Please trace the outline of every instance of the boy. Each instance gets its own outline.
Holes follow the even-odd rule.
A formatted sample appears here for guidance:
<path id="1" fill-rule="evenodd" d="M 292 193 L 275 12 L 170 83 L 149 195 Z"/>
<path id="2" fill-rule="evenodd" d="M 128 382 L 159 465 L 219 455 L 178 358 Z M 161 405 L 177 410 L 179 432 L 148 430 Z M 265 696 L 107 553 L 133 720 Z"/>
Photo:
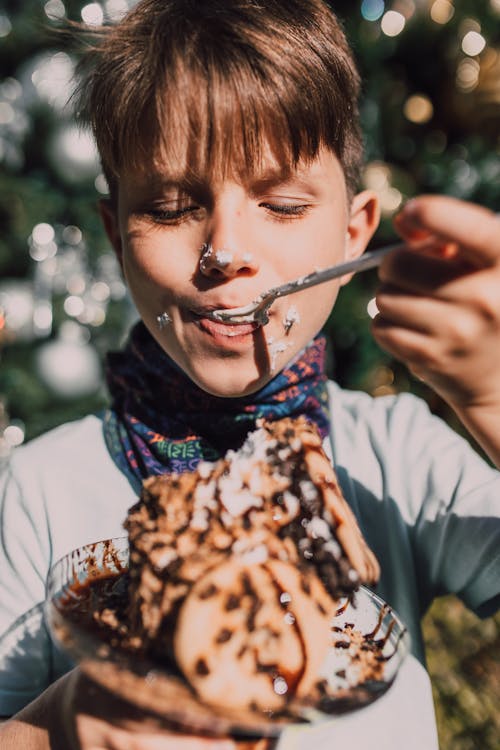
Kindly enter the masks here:
<path id="1" fill-rule="evenodd" d="M 53 561 L 77 546 L 122 534 L 122 522 L 145 476 L 162 471 L 184 470 L 239 443 L 258 417 L 305 413 L 321 430 L 346 494 L 366 538 L 382 565 L 379 594 L 396 608 L 411 631 L 413 652 L 392 691 L 370 708 L 322 729 L 322 736 L 303 730 L 303 745 L 326 746 L 345 737 L 356 747 L 369 740 L 371 748 L 436 748 L 428 681 L 417 659 L 423 660 L 419 619 L 435 595 L 454 590 L 481 615 L 493 614 L 500 600 L 499 476 L 412 396 L 372 400 L 365 394 L 347 393 L 325 379 L 321 363 L 323 343 L 317 336 L 346 277 L 274 303 L 268 325 L 227 326 L 213 321 L 211 310 L 241 306 L 271 287 L 363 252 L 379 221 L 377 199 L 370 191 L 356 192 L 362 153 L 357 117 L 358 76 L 340 26 L 323 0 L 144 0 L 96 45 L 80 90 L 81 116 L 92 125 L 111 192 L 100 211 L 142 321 L 124 352 L 110 356 L 108 378 L 114 404 L 103 418 L 93 416 L 59 429 L 16 452 L 2 485 L 2 627 L 5 631 L 0 679 L 0 714 L 9 715 L 36 699 L 0 733 L 6 747 L 70 747 L 65 720 L 83 748 L 174 748 L 234 747 L 231 741 L 186 737 L 146 723 L 145 718 L 89 685 L 77 670 L 45 689 L 70 667 L 52 648 L 40 616 L 46 574 Z M 499 415 L 500 253 L 498 222 L 489 211 L 448 199 L 427 197 L 409 203 L 396 225 L 411 247 L 384 260 L 374 333 L 378 341 L 445 397 L 494 462 L 500 463 Z"/>

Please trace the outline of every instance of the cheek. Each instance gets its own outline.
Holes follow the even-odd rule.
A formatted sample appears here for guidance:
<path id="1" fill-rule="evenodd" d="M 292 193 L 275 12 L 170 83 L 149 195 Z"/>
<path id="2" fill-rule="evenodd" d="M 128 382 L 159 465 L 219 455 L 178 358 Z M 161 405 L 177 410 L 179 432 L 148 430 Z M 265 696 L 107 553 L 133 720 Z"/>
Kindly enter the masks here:
<path id="1" fill-rule="evenodd" d="M 123 260 L 123 271 L 130 289 L 137 292 L 146 291 L 150 294 L 164 295 L 169 292 L 180 289 L 186 281 L 192 274 L 192 269 L 186 261 L 186 254 L 152 246 L 145 247 L 132 245 L 125 249 Z"/>
<path id="2" fill-rule="evenodd" d="M 338 280 L 316 286 L 304 291 L 304 298 L 302 302 L 302 307 L 304 311 L 304 321 L 310 320 L 315 323 L 320 319 L 321 325 L 326 321 L 336 300 L 340 287 Z"/>
<path id="3" fill-rule="evenodd" d="M 295 343 L 300 349 L 322 329 L 330 314 L 338 293 L 339 285 L 336 281 L 322 286 L 324 288 L 315 287 L 305 291 L 298 295 L 293 295 L 283 299 L 279 309 L 278 324 L 278 339 Z"/>
<path id="4" fill-rule="evenodd" d="M 289 257 L 289 266 L 287 272 L 288 279 L 301 277 L 315 271 L 323 270 L 346 260 L 346 237 L 337 232 L 330 231 L 327 236 L 320 234 L 316 237 L 312 234 L 307 243 L 297 248 Z M 336 279 L 334 282 L 320 285 L 304 291 L 303 295 L 314 305 L 316 300 L 319 302 L 325 299 L 335 300 L 339 284 Z"/>

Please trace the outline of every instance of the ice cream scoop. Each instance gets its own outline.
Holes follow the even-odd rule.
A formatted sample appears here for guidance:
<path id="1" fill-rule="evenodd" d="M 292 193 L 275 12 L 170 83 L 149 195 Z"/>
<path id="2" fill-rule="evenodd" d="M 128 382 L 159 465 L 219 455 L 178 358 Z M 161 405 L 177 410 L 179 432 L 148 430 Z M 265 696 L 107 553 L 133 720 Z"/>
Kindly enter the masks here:
<path id="1" fill-rule="evenodd" d="M 223 459 L 213 463 L 201 462 L 194 472 L 152 477 L 145 482 L 141 500 L 130 512 L 126 523 L 130 544 L 129 620 L 132 632 L 144 651 L 164 663 L 174 663 L 203 702 L 221 710 L 260 712 L 279 711 L 292 699 L 315 695 L 321 665 L 331 644 L 330 625 L 341 597 L 351 595 L 363 582 L 376 582 L 379 572 L 377 561 L 364 541 L 353 514 L 342 495 L 316 427 L 301 417 L 260 424 L 238 451 L 229 451 Z"/>
<path id="2" fill-rule="evenodd" d="M 331 598 L 318 578 L 309 571 L 300 571 L 291 564 L 273 559 L 259 565 L 246 565 L 233 558 L 209 571 L 195 585 L 182 605 L 177 622 L 174 644 L 176 661 L 191 685 L 206 703 L 233 709 L 244 707 L 251 710 L 278 711 L 294 696 L 311 695 L 331 643 L 330 622 L 335 614 L 337 603 Z"/>

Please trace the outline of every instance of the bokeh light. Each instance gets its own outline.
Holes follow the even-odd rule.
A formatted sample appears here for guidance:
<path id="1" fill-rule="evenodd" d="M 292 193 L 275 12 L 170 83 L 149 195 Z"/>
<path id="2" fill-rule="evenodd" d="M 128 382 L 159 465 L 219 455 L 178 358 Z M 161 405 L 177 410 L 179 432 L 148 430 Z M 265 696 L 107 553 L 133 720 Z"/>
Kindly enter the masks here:
<path id="1" fill-rule="evenodd" d="M 402 32 L 406 24 L 406 20 L 403 14 L 396 11 L 388 11 L 382 16 L 381 27 L 382 31 L 386 36 L 393 37 L 397 36 Z"/>
<path id="2" fill-rule="evenodd" d="M 390 216 L 400 207 L 403 201 L 403 194 L 393 183 L 393 170 L 389 165 L 383 162 L 376 161 L 367 165 L 364 172 L 363 179 L 365 187 L 376 192 L 378 197 L 381 211 L 384 216 Z"/>
<path id="3" fill-rule="evenodd" d="M 35 335 L 40 338 L 44 338 L 50 334 L 53 322 L 53 310 L 51 301 L 39 299 L 33 313 L 33 327 Z"/>
<path id="4" fill-rule="evenodd" d="M 0 102 L 0 125 L 6 125 L 12 123 L 15 117 L 15 113 L 14 109 L 10 103 L 6 102 Z"/>
<path id="5" fill-rule="evenodd" d="M 363 0 L 361 7 L 361 14 L 363 18 L 369 21 L 375 21 L 379 19 L 383 14 L 385 9 L 385 5 L 384 0 Z"/>
<path id="6" fill-rule="evenodd" d="M 106 0 L 104 5 L 105 11 L 106 16 L 114 21 L 118 20 L 128 11 L 129 7 L 129 3 L 125 0 Z"/>
<path id="7" fill-rule="evenodd" d="M 418 124 L 427 123 L 432 119 L 434 111 L 433 105 L 429 97 L 423 94 L 414 94 L 407 99 L 404 106 L 404 113 L 406 118 L 410 121 Z"/>
<path id="8" fill-rule="evenodd" d="M 17 171 L 22 168 L 24 161 L 24 156 L 22 148 L 23 139 L 30 129 L 30 121 L 22 99 L 23 93 L 23 87 L 17 79 L 11 76 L 0 82 L 0 160 L 6 167 Z"/>
<path id="9" fill-rule="evenodd" d="M 469 92 L 475 89 L 478 84 L 480 69 L 480 65 L 476 60 L 469 58 L 461 60 L 457 68 L 456 79 L 456 84 L 458 89 L 463 92 Z"/>
<path id="10" fill-rule="evenodd" d="M 87 25 L 92 26 L 99 26 L 103 24 L 104 18 L 104 12 L 102 6 L 98 3 L 91 3 L 84 6 L 81 10 L 81 15 L 82 19 Z"/>
<path id="11" fill-rule="evenodd" d="M 91 178 L 95 179 L 100 170 L 100 165 L 94 140 L 91 134 L 83 130 L 73 123 L 63 123 L 59 128 L 55 129 L 49 146 L 49 152 L 54 168 L 66 179 L 71 182 Z"/>
<path id="12" fill-rule="evenodd" d="M 481 34 L 475 31 L 468 31 L 462 39 L 462 49 L 464 53 L 470 56 L 477 56 L 483 51 L 486 45 L 486 40 Z"/>
<path id="13" fill-rule="evenodd" d="M 71 57 L 65 52 L 57 52 L 55 53 L 45 53 L 34 59 L 31 65 L 32 72 L 30 77 L 38 98 L 60 111 L 66 108 L 72 93 L 74 84 L 74 63 Z"/>
<path id="14" fill-rule="evenodd" d="M 99 193 L 102 195 L 109 195 L 109 187 L 106 178 L 102 172 L 95 178 L 94 184 L 97 191 Z"/>
<path id="15" fill-rule="evenodd" d="M 85 341 L 75 341 L 72 333 L 68 336 L 65 328 L 61 328 L 60 335 L 57 339 L 48 342 L 38 349 L 35 356 L 37 369 L 41 378 L 53 391 L 66 398 L 74 398 L 93 392 L 99 387 L 101 380 L 101 370 L 99 361 L 96 351 Z"/>
<path id="16" fill-rule="evenodd" d="M 0 39 L 9 35 L 12 29 L 12 25 L 8 16 L 4 13 L 0 12 Z"/>
<path id="17" fill-rule="evenodd" d="M 368 314 L 370 318 L 374 319 L 379 312 L 376 301 L 376 298 L 371 298 L 368 303 L 366 308 L 367 314 Z"/>
<path id="18" fill-rule="evenodd" d="M 0 84 L 0 98 L 5 100 L 14 101 L 18 99 L 22 95 L 23 91 L 23 87 L 17 79 L 13 77 L 6 77 Z"/>
<path id="19" fill-rule="evenodd" d="M 39 223 L 33 228 L 32 232 L 32 236 L 33 242 L 38 244 L 43 245 L 47 244 L 53 241 L 55 236 L 55 232 L 53 226 L 47 223 Z"/>
<path id="20" fill-rule="evenodd" d="M 82 298 L 78 296 L 74 295 L 69 295 L 64 302 L 64 309 L 67 315 L 74 317 L 81 315 L 84 310 L 84 303 Z"/>
<path id="21" fill-rule="evenodd" d="M 10 280 L 0 284 L 0 309 L 2 313 L 3 328 L 12 333 L 19 339 L 30 339 L 32 332 L 32 322 L 34 305 L 33 292 L 31 285 L 27 282 Z"/>
<path id="22" fill-rule="evenodd" d="M 44 11 L 46 15 L 49 19 L 58 20 L 64 18 L 66 14 L 66 10 L 64 4 L 61 0 L 48 0 L 44 6 Z"/>
<path id="23" fill-rule="evenodd" d="M 16 447 L 20 445 L 24 442 L 25 435 L 25 431 L 24 424 L 19 420 L 14 420 L 3 430 L 3 437 L 4 439 L 10 447 Z"/>
<path id="24" fill-rule="evenodd" d="M 436 23 L 441 24 L 446 24 L 451 20 L 455 12 L 455 10 L 451 2 L 447 0 L 435 0 L 431 7 L 430 12 L 431 19 Z"/>

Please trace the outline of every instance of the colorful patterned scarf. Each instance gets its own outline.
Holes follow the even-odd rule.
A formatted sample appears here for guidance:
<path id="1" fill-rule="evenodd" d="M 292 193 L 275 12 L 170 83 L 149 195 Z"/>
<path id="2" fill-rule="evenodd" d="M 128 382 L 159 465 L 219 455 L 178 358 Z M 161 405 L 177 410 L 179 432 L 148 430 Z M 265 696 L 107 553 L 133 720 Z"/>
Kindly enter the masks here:
<path id="1" fill-rule="evenodd" d="M 118 468 L 126 475 L 136 491 L 140 490 L 143 479 L 150 475 L 193 470 L 201 460 L 215 461 L 230 448 L 238 449 L 259 418 L 263 417 L 271 421 L 303 414 L 316 423 L 323 438 L 329 431 L 327 380 L 324 369 L 326 339 L 318 337 L 283 370 L 258 392 L 239 398 L 224 398 L 210 395 L 194 384 L 160 347 L 141 322 L 133 327 L 128 343 L 123 351 L 109 354 L 107 360 L 107 381 L 113 401 L 111 408 L 104 415 L 104 438 L 109 451 Z"/>

